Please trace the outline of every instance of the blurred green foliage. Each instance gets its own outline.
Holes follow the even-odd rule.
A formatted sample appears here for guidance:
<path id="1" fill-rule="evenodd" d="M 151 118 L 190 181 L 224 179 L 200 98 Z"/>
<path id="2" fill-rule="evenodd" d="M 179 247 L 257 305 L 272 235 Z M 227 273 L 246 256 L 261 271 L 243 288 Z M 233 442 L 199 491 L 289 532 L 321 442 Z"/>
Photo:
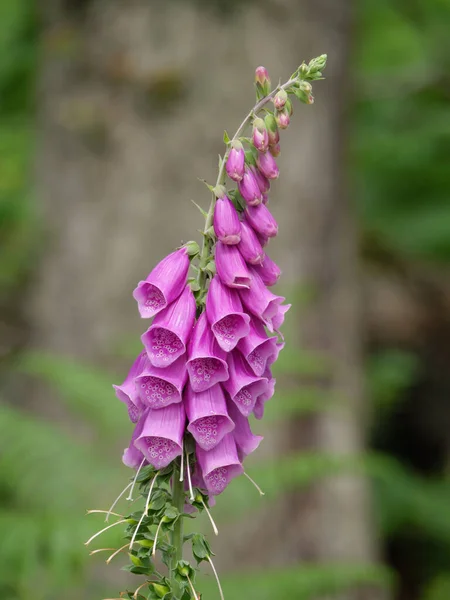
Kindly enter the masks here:
<path id="1" fill-rule="evenodd" d="M 354 70 L 356 95 L 352 113 L 352 168 L 358 209 L 365 234 L 405 260 L 444 262 L 450 259 L 450 172 L 447 159 L 450 148 L 450 121 L 448 117 L 450 56 L 446 50 L 450 9 L 449 0 L 363 0 L 356 5 L 358 23 Z M 124 486 L 130 473 L 117 465 L 121 447 L 114 440 L 126 441 L 129 431 L 124 431 L 125 408 L 115 401 L 110 386 L 116 377 L 55 356 L 24 355 L 17 367 L 19 374 L 47 382 L 58 393 L 67 415 L 78 425 L 76 434 L 54 420 L 49 423 L 22 412 L 8 403 L 0 403 L 0 532 L 0 597 L 4 600 L 74 598 L 107 592 L 94 574 L 87 575 L 87 551 L 82 544 L 103 522 L 96 516 L 85 518 L 83 510 L 95 499 L 103 509 Z M 38 28 L 33 4 L 25 0 L 5 0 L 0 3 L 0 284 L 4 295 L 20 283 L 29 268 L 31 253 L 39 239 L 28 174 L 34 150 L 34 88 L 38 51 Z M 279 486 L 305 487 L 326 474 L 344 471 L 369 473 L 373 481 L 379 522 L 386 537 L 407 530 L 440 550 L 438 554 L 430 552 L 422 600 L 447 600 L 450 596 L 450 523 L 448 517 L 450 482 L 444 477 L 431 480 L 410 471 L 390 457 L 372 454 L 352 460 L 306 453 L 263 464 L 253 463 L 252 472 L 267 492 L 266 502 L 276 502 Z M 229 575 L 223 582 L 228 597 L 265 598 L 312 597 L 345 589 L 362 582 L 390 586 L 393 578 L 385 569 L 355 565 L 320 565 L 266 573 Z M 420 371 L 417 356 L 389 348 L 370 358 L 368 366 L 368 384 L 379 419 L 386 419 Z M 321 410 L 338 410 L 339 399 L 325 398 L 319 390 L 290 384 L 267 406 L 267 423 Z M 319 374 L 328 368 L 317 357 L 292 351 L 283 353 L 278 372 L 280 376 Z M 227 490 L 228 502 L 218 503 L 219 522 L 231 518 L 229 506 L 239 506 L 242 519 L 255 504 L 244 480 L 238 480 Z M 100 545 L 119 547 L 120 533 L 113 530 L 102 537 Z M 211 600 L 217 595 L 207 577 L 203 589 Z"/>

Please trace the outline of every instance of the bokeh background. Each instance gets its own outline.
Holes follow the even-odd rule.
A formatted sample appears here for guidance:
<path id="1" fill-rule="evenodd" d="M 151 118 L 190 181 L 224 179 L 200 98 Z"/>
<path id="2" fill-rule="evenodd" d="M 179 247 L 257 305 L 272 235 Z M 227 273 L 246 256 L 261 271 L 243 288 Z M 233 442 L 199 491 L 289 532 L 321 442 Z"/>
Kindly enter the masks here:
<path id="1" fill-rule="evenodd" d="M 219 499 L 214 511 L 221 533 L 213 544 L 227 599 L 449 600 L 450 596 L 450 235 L 449 0 L 164 0 L 45 0 L 1 0 L 0 7 L 0 593 L 2 600 L 101 599 L 138 586 L 119 567 L 127 562 L 124 555 L 106 568 L 102 553 L 90 558 L 83 542 L 103 524 L 101 517 L 84 515 L 87 508 L 107 508 L 131 475 L 119 460 L 131 432 L 124 408 L 115 398 L 110 384 L 121 382 L 144 329 L 130 292 L 160 258 L 196 233 L 202 220 L 190 199 L 206 207 L 210 195 L 197 178 L 213 181 L 224 128 L 232 133 L 254 101 L 253 74 L 256 65 L 266 65 L 274 81 L 286 79 L 304 59 L 328 53 L 327 81 L 315 83 L 316 104 L 296 107 L 292 125 L 282 137 L 281 179 L 273 185 L 271 205 L 280 223 L 280 236 L 271 243 L 272 255 L 285 271 L 280 289 L 294 304 L 285 325 L 288 343 L 277 369 L 278 391 L 258 429 L 266 440 L 247 470 L 267 492 L 263 500 L 241 477 Z M 206 571 L 198 586 L 206 600 L 219 598 L 211 575 Z M 113 529 L 96 547 L 120 547 L 120 532 Z"/>

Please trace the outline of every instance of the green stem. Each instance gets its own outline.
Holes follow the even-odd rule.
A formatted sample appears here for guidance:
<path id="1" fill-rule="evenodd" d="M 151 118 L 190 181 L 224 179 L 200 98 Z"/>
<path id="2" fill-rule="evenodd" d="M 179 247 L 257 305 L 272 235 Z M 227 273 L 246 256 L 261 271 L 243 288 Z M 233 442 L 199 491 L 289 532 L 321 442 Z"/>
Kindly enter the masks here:
<path id="1" fill-rule="evenodd" d="M 213 192 L 209 209 L 205 220 L 205 224 L 203 232 L 203 240 L 199 263 L 199 269 L 197 281 L 202 291 L 205 287 L 206 281 L 206 272 L 203 270 L 207 263 L 211 253 L 212 240 L 207 233 L 212 226 L 214 210 L 216 198 Z M 238 139 L 252 119 L 275 95 L 279 90 L 291 87 L 295 82 L 299 81 L 299 78 L 292 78 L 282 85 L 277 86 L 271 93 L 260 100 L 251 110 L 245 118 L 235 133 L 231 141 Z M 225 184 L 225 166 L 230 151 L 230 147 L 228 147 L 224 156 L 221 161 L 217 179 L 216 186 Z"/>
<path id="2" fill-rule="evenodd" d="M 172 560 L 171 571 L 170 575 L 172 587 L 175 597 L 178 597 L 181 591 L 180 587 L 175 578 L 175 569 L 178 562 L 183 559 L 183 517 L 180 516 L 176 522 L 171 537 L 171 544 L 176 549 Z M 184 512 L 185 495 L 184 488 L 184 481 L 179 481 L 180 477 L 180 469 L 177 464 L 174 469 L 173 476 L 172 496 L 173 504 L 178 510 L 180 514 Z"/>

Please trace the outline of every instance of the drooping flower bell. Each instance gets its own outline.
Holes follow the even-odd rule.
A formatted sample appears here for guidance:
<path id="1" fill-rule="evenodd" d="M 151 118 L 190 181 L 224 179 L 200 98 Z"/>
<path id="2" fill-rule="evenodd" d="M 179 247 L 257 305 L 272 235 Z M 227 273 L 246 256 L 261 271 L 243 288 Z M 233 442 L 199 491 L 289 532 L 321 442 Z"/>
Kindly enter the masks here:
<path id="1" fill-rule="evenodd" d="M 255 264 L 254 267 L 255 270 L 261 278 L 263 282 L 266 286 L 270 287 L 276 284 L 281 274 L 281 271 L 278 265 L 266 254 L 261 264 Z"/>
<path id="2" fill-rule="evenodd" d="M 235 348 L 239 340 L 249 333 L 249 326 L 250 318 L 248 314 L 244 313 L 238 293 L 221 282 L 220 278 L 216 275 L 210 282 L 206 303 L 206 314 L 213 333 L 220 347 L 228 353 Z"/>
<path id="3" fill-rule="evenodd" d="M 187 247 L 182 247 L 169 255 L 160 262 L 150 273 L 145 281 L 140 281 L 133 293 L 134 298 L 136 299 L 141 317 L 146 318 L 151 318 L 166 307 L 177 298 L 183 291 L 185 285 L 190 262 Z"/>
<path id="4" fill-rule="evenodd" d="M 214 211 L 214 219 L 213 223 L 215 235 L 222 243 L 231 245 L 238 244 L 241 238 L 241 227 L 238 214 L 233 204 L 227 196 L 223 195 L 217 199 Z"/>
<path id="5" fill-rule="evenodd" d="M 202 392 L 219 383 L 228 379 L 228 366 L 226 360 L 226 351 L 218 342 L 207 319 L 206 312 L 203 312 L 199 317 L 195 326 L 192 332 L 188 350 L 188 360 L 186 364 L 190 382 L 193 391 L 197 393 Z M 217 332 L 220 326 L 218 324 Z"/>
<path id="6" fill-rule="evenodd" d="M 263 262 L 265 255 L 264 251 L 254 231 L 244 219 L 241 224 L 241 240 L 237 247 L 246 262 L 253 265 L 259 265 Z"/>
<path id="7" fill-rule="evenodd" d="M 210 450 L 206 451 L 199 446 L 197 446 L 196 454 L 207 490 L 210 494 L 214 495 L 221 494 L 232 479 L 243 473 L 243 468 L 238 456 L 236 444 L 231 432 L 222 439 L 220 443 Z"/>
<path id="8" fill-rule="evenodd" d="M 206 451 L 210 450 L 217 446 L 227 433 L 231 432 L 235 426 L 228 414 L 225 396 L 220 384 L 217 384 L 205 391 L 195 394 L 190 385 L 187 386 L 185 394 L 185 405 L 189 424 L 187 428 L 194 438 L 199 447 Z"/>
<path id="9" fill-rule="evenodd" d="M 255 231 L 265 238 L 275 237 L 278 232 L 278 225 L 275 219 L 267 207 L 263 204 L 255 207 L 247 207 L 245 210 L 246 219 Z"/>
<path id="10" fill-rule="evenodd" d="M 152 364 L 157 367 L 166 367 L 170 365 L 180 356 L 186 351 L 186 345 L 192 328 L 194 323 L 196 310 L 196 303 L 190 286 L 185 286 L 184 290 L 177 300 L 155 317 L 153 323 L 147 331 L 142 335 L 142 341 L 147 351 L 148 356 Z"/>
<path id="11" fill-rule="evenodd" d="M 265 177 L 270 180 L 273 179 L 277 179 L 279 176 L 279 171 L 278 167 L 274 158 L 270 152 L 263 153 L 259 152 L 256 160 L 258 168 Z"/>
<path id="12" fill-rule="evenodd" d="M 239 289 L 249 288 L 251 279 L 248 269 L 237 247 L 228 245 L 218 242 L 216 245 L 215 259 L 217 272 L 222 282 L 229 287 Z"/>

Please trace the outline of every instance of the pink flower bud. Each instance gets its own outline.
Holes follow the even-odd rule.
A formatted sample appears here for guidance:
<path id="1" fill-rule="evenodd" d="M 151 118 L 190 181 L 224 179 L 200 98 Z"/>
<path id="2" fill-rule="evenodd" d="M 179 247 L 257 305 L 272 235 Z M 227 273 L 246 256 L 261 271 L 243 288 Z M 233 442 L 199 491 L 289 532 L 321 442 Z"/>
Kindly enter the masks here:
<path id="1" fill-rule="evenodd" d="M 231 143 L 231 147 L 229 155 L 226 164 L 226 171 L 229 177 L 235 181 L 240 181 L 244 175 L 245 161 L 245 155 L 243 147 L 241 143 L 237 139 Z"/>
<path id="2" fill-rule="evenodd" d="M 289 111 L 285 108 L 284 107 L 281 111 L 276 114 L 276 120 L 277 124 L 280 129 L 285 129 L 289 126 L 290 122 L 290 120 Z"/>
<path id="3" fill-rule="evenodd" d="M 269 150 L 272 156 L 275 157 L 279 156 L 279 155 L 281 152 L 281 147 L 279 143 L 276 144 L 270 147 Z"/>
<path id="4" fill-rule="evenodd" d="M 226 195 L 216 201 L 214 213 L 214 230 L 218 239 L 225 244 L 238 244 L 241 238 L 241 226 L 238 214 L 233 204 Z"/>
<path id="5" fill-rule="evenodd" d="M 238 182 L 238 188 L 241 195 L 245 200 L 247 204 L 251 206 L 255 206 L 261 203 L 262 199 L 262 194 L 255 176 L 249 168 L 246 168 L 244 174 L 243 178 Z"/>
<path id="6" fill-rule="evenodd" d="M 279 174 L 279 170 L 275 160 L 270 152 L 265 153 L 259 153 L 257 159 L 257 164 L 258 168 L 264 176 L 268 179 L 274 179 L 278 178 Z"/>
<path id="7" fill-rule="evenodd" d="M 265 254 L 255 232 L 249 224 L 244 219 L 241 224 L 241 240 L 238 246 L 238 249 L 246 262 L 253 265 L 261 265 L 264 259 Z"/>
<path id="8" fill-rule="evenodd" d="M 264 120 L 260 118 L 256 118 L 253 123 L 253 144 L 259 151 L 264 152 L 268 149 L 269 143 L 269 139 L 268 132 Z"/>
<path id="9" fill-rule="evenodd" d="M 264 238 L 276 237 L 278 230 L 278 226 L 276 220 L 265 205 L 263 204 L 255 207 L 248 206 L 245 210 L 246 219 L 253 229 Z"/>
<path id="10" fill-rule="evenodd" d="M 257 67 L 255 71 L 255 83 L 260 83 L 258 84 L 262 87 L 269 85 L 270 87 L 270 78 L 266 68 L 264 67 Z"/>
<path id="11" fill-rule="evenodd" d="M 252 172 L 258 184 L 260 190 L 263 196 L 263 201 L 265 196 L 270 189 L 270 184 L 269 180 L 255 167 L 251 166 L 249 168 Z"/>
<path id="12" fill-rule="evenodd" d="M 273 104 L 277 110 L 281 110 L 285 105 L 288 98 L 287 92 L 285 90 L 281 90 L 274 96 L 273 100 Z"/>
<path id="13" fill-rule="evenodd" d="M 274 146 L 272 145 L 278 144 L 280 138 L 278 128 L 275 117 L 272 113 L 268 113 L 264 119 L 268 133 L 269 141 L 269 146 Z"/>

